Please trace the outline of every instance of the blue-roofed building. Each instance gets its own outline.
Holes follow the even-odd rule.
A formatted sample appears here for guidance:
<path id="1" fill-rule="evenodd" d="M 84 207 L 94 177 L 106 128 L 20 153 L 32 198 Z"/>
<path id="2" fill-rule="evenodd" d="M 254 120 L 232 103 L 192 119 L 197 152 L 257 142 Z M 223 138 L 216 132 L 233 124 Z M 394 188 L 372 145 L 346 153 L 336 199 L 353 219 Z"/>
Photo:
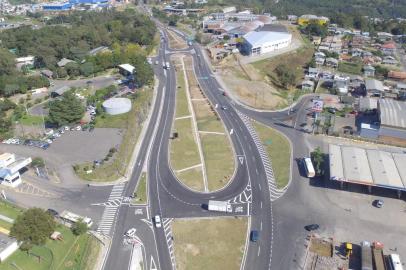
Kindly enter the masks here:
<path id="1" fill-rule="evenodd" d="M 72 8 L 72 4 L 68 2 L 55 2 L 51 3 L 47 3 L 42 6 L 43 10 L 46 11 L 58 11 L 69 10 Z"/>
<path id="2" fill-rule="evenodd" d="M 89 4 L 99 4 L 108 3 L 108 0 L 69 0 L 69 1 L 72 5 Z"/>

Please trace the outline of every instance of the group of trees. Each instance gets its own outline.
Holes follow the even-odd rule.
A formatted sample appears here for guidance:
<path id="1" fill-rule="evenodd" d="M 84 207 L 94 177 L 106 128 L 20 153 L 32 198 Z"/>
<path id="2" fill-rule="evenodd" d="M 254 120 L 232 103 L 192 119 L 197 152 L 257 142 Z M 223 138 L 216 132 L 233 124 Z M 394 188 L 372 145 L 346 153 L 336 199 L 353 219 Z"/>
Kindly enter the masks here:
<path id="1" fill-rule="evenodd" d="M 85 109 L 82 103 L 75 95 L 73 91 L 68 91 L 63 94 L 62 98 L 53 100 L 49 104 L 49 114 L 47 120 L 47 122 L 51 124 L 59 127 L 60 126 L 67 125 L 72 123 L 76 123 L 81 120 L 84 114 Z"/>
<path id="2" fill-rule="evenodd" d="M 295 85 L 296 81 L 296 75 L 295 70 L 294 70 L 286 65 L 284 64 L 282 64 L 278 66 L 274 70 L 276 74 L 280 83 L 283 87 L 287 89 L 290 85 L 291 86 Z"/>

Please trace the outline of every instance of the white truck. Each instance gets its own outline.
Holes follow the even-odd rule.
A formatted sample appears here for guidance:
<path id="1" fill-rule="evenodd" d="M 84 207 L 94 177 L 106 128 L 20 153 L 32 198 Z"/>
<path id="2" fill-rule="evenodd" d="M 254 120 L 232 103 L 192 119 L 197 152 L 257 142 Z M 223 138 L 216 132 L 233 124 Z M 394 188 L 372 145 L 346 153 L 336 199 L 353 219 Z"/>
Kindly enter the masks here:
<path id="1" fill-rule="evenodd" d="M 92 226 L 93 222 L 90 217 L 83 217 L 74 213 L 65 210 L 60 214 L 60 218 L 64 221 L 68 223 L 70 225 L 72 225 L 77 222 L 80 221 L 84 222 L 89 228 Z"/>
<path id="2" fill-rule="evenodd" d="M 233 212 L 231 204 L 225 201 L 219 201 L 209 200 L 208 205 L 208 210 L 211 211 L 215 211 L 231 213 Z"/>
<path id="3" fill-rule="evenodd" d="M 170 63 L 168 62 L 166 62 L 166 67 L 165 65 L 166 69 L 168 69 L 169 71 L 170 67 Z"/>

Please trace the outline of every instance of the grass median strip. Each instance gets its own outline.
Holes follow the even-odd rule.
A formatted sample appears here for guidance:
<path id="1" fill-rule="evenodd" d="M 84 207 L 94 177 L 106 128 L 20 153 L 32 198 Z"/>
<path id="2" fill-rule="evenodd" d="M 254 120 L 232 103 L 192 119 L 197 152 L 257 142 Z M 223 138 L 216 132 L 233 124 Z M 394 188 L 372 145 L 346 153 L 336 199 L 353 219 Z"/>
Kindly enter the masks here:
<path id="1" fill-rule="evenodd" d="M 256 122 L 253 122 L 253 125 L 267 152 L 272 162 L 272 166 L 275 178 L 276 183 L 278 188 L 283 188 L 288 184 L 290 176 L 291 160 L 291 152 L 292 150 L 289 142 L 287 138 L 282 135 L 279 131 Z"/>
<path id="2" fill-rule="evenodd" d="M 140 177 L 139 182 L 134 193 L 134 198 L 132 201 L 133 204 L 146 204 L 147 202 L 147 176 L 146 172 L 143 172 Z"/>
<path id="3" fill-rule="evenodd" d="M 234 270 L 240 269 L 245 243 L 247 226 L 247 218 L 216 218 L 213 219 L 175 220 L 172 224 L 172 228 L 174 240 L 174 246 L 177 269 L 182 270 L 221 269 Z"/>

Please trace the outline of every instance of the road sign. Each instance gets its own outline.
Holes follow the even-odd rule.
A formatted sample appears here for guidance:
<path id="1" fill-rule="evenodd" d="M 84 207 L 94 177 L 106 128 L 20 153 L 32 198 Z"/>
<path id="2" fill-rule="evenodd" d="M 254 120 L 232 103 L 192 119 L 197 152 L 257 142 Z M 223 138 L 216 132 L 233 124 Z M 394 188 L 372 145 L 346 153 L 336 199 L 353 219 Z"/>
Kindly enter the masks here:
<path id="1" fill-rule="evenodd" d="M 323 109 L 323 100 L 314 99 L 313 101 L 312 110 L 314 112 L 321 112 Z"/>

